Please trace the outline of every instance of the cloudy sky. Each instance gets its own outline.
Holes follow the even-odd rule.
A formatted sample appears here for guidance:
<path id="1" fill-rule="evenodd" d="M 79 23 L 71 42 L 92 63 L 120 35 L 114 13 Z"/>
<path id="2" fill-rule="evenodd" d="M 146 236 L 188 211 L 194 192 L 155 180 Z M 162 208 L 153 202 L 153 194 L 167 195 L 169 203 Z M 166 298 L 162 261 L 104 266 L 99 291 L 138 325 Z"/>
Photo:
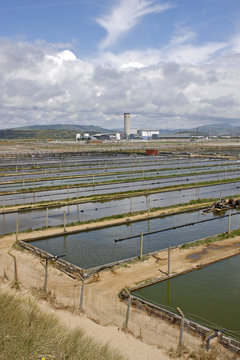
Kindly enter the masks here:
<path id="1" fill-rule="evenodd" d="M 0 128 L 40 124 L 70 123 L 75 124 L 92 124 L 110 128 L 121 128 L 123 124 L 123 112 L 131 112 L 131 128 L 162 128 L 166 129 L 198 127 L 205 124 L 226 123 L 240 126 L 240 0 L 30 0 L 1 0 L 0 5 Z"/>

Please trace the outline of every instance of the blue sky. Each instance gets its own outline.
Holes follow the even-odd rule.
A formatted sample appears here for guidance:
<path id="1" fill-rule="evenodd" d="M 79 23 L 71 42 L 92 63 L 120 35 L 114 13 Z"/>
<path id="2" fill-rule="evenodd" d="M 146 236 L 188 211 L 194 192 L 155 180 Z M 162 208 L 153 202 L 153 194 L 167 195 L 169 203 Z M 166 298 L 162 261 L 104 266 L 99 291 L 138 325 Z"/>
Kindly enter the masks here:
<path id="1" fill-rule="evenodd" d="M 238 125 L 240 114 L 239 88 L 240 42 L 240 0 L 101 0 L 0 0 L 0 128 L 38 124 L 70 123 L 81 124 L 94 124 L 109 128 L 114 127 L 122 127 L 122 112 L 131 112 L 132 127 L 173 128 L 187 128 L 207 124 L 228 122 L 233 125 Z"/>

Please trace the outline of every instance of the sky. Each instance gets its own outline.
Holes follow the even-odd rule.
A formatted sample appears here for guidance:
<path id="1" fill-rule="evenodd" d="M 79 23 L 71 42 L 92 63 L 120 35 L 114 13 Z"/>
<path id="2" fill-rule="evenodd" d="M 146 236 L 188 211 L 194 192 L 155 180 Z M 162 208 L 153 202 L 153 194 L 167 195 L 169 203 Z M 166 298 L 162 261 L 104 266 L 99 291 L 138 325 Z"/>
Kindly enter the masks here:
<path id="1" fill-rule="evenodd" d="M 1 0 L 0 5 L 0 129 L 41 124 L 90 124 L 110 128 L 123 128 L 123 112 L 131 112 L 131 128 L 156 129 L 180 129 L 194 128 L 208 124 L 228 124 L 234 126 L 240 125 L 240 0 Z"/>

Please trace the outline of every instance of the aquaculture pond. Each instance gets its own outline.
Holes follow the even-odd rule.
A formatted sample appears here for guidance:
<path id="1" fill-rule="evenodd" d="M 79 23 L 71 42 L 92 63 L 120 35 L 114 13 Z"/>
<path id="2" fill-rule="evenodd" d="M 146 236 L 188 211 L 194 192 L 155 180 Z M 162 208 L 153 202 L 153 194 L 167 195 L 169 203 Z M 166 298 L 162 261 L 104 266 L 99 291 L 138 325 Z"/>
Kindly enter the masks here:
<path id="1" fill-rule="evenodd" d="M 188 242 L 227 231 L 228 227 L 228 216 L 224 217 L 220 217 L 211 213 L 204 215 L 199 211 L 186 213 L 152 219 L 131 223 L 127 223 L 123 225 L 113 226 L 101 229 L 76 233 L 63 236 L 59 236 L 30 242 L 34 247 L 40 248 L 54 255 L 65 254 L 65 259 L 70 262 L 83 268 L 89 268 L 137 256 L 139 255 L 140 243 L 140 233 L 144 232 L 143 247 L 143 253 L 145 254 L 159 250 L 171 246 L 179 245 Z M 240 214 L 232 214 L 231 229 L 239 228 Z M 176 229 L 148 234 L 145 233 L 153 232 L 185 224 L 190 224 Z M 123 239 L 128 237 L 134 237 L 129 239 L 115 242 L 115 240 Z M 198 222 L 207 219 L 212 221 L 200 223 Z M 195 222 L 199 223 L 191 224 Z"/>
<path id="2" fill-rule="evenodd" d="M 37 188 L 32 191 L 9 194 L 3 192 L 0 196 L 1 206 L 35 202 L 57 200 L 68 198 L 70 199 L 76 197 L 89 196 L 101 194 L 118 193 L 135 190 L 146 190 L 171 186 L 179 186 L 182 184 L 196 184 L 201 185 L 202 182 L 225 180 L 234 181 L 239 176 L 239 172 L 220 172 L 213 174 L 190 175 L 176 177 L 162 178 L 150 180 L 143 179 L 134 181 L 118 183 L 112 183 L 99 185 L 90 183 L 89 186 L 83 186 L 76 184 L 73 188 L 51 189 L 39 192 Z M 9 185 L 5 185 L 5 190 L 10 191 Z"/>
<path id="3" fill-rule="evenodd" d="M 226 329 L 226 334 L 240 339 L 240 312 L 239 308 L 240 292 L 240 282 L 239 278 L 240 270 L 240 255 L 227 259 L 194 271 L 154 284 L 132 292 L 132 295 L 176 313 L 176 307 L 180 307 L 186 317 L 211 328 Z"/>
<path id="4" fill-rule="evenodd" d="M 40 178 L 60 178 L 64 176 L 91 175 L 96 175 L 109 173 L 122 172 L 131 172 L 133 176 L 136 171 L 143 171 L 145 172 L 150 170 L 157 169 L 157 171 L 162 171 L 168 168 L 178 168 L 189 169 L 186 171 L 194 171 L 195 167 L 203 166 L 203 170 L 206 166 L 208 170 L 213 166 L 216 168 L 216 165 L 221 171 L 222 166 L 227 167 L 231 166 L 236 167 L 236 162 L 228 162 L 224 161 L 220 162 L 204 161 L 192 163 L 179 161 L 177 162 L 168 162 L 156 159 L 155 161 L 152 160 L 148 162 L 131 162 L 124 164 L 125 163 L 120 164 L 120 163 L 104 165 L 99 164 L 92 164 L 90 163 L 82 165 L 75 166 L 71 165 L 71 166 L 60 167 L 59 169 L 49 168 L 44 170 L 36 168 L 34 172 L 30 172 L 28 171 L 24 172 L 18 171 L 12 172 L 0 172 L 0 182 L 7 182 L 27 180 L 36 180 Z"/>
<path id="5" fill-rule="evenodd" d="M 64 215 L 64 210 L 66 215 L 66 223 L 81 221 L 87 221 L 93 219 L 99 219 L 105 217 L 127 213 L 131 211 L 136 212 L 134 211 L 148 210 L 148 207 L 164 207 L 187 202 L 200 198 L 208 199 L 209 198 L 218 198 L 221 192 L 222 197 L 227 197 L 239 194 L 240 181 L 239 183 L 234 183 L 203 187 L 198 189 L 188 189 L 176 191 L 157 193 L 133 197 L 106 201 L 104 202 L 88 202 L 48 209 L 48 226 L 58 226 L 63 223 Z M 12 213 L 0 214 L 0 234 L 14 232 L 16 228 L 17 215 L 19 218 L 19 230 L 22 231 L 30 228 L 35 229 L 40 228 L 46 225 L 46 209 L 41 210 L 22 211 L 18 213 L 16 212 Z"/>
<path id="6" fill-rule="evenodd" d="M 229 176 L 227 171 L 234 170 L 230 177 L 234 176 L 238 177 L 240 173 L 238 164 L 237 163 L 233 165 L 220 166 L 209 166 L 205 167 L 176 169 L 161 171 L 161 169 L 151 170 L 150 169 L 142 171 L 128 171 L 127 173 L 121 172 L 110 174 L 105 173 L 89 175 L 72 175 L 68 176 L 66 172 L 63 178 L 63 172 L 59 177 L 43 179 L 34 181 L 33 179 L 29 180 L 17 180 L 17 182 L 4 182 L 4 176 L 2 182 L 0 182 L 0 192 L 16 191 L 17 190 L 30 189 L 35 190 L 42 187 L 64 186 L 93 183 L 120 181 L 127 181 L 131 179 L 141 180 L 148 177 L 171 177 L 178 175 L 196 174 L 194 182 L 198 182 L 198 174 L 205 173 L 209 176 L 208 172 L 214 172 L 215 178 L 217 173 L 222 178 L 226 178 Z"/>

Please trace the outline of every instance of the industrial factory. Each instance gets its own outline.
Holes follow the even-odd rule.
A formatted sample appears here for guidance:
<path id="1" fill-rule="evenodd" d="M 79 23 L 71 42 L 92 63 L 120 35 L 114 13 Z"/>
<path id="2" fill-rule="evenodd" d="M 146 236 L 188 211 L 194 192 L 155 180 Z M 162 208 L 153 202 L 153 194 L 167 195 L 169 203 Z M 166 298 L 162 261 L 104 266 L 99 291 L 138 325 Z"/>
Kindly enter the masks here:
<path id="1" fill-rule="evenodd" d="M 110 132 L 91 135 L 89 133 L 85 133 L 82 135 L 79 133 L 76 134 L 76 141 L 82 140 L 89 141 L 103 141 L 107 140 L 114 141 L 118 141 L 122 139 L 131 140 L 137 139 L 140 140 L 157 139 L 159 135 L 159 130 L 145 129 L 131 129 L 130 126 L 130 113 L 124 113 L 124 130 L 123 132 L 119 132 L 111 133 Z"/>

